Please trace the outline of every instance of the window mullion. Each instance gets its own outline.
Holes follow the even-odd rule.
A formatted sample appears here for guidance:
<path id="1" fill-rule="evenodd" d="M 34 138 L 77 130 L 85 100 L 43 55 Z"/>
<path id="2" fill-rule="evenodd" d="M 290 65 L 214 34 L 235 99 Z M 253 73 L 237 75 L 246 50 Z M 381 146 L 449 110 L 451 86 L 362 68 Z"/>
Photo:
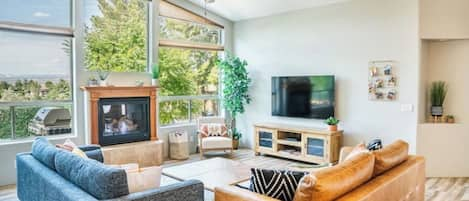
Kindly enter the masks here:
<path id="1" fill-rule="evenodd" d="M 16 129 L 15 124 L 16 126 L 16 121 L 15 106 L 11 106 L 9 107 L 10 109 L 10 119 L 11 123 L 10 121 L 11 127 L 11 139 L 16 139 Z"/>
<path id="2" fill-rule="evenodd" d="M 71 28 L 65 28 L 48 26 L 19 23 L 14 22 L 0 21 L 0 30 L 5 30 L 23 32 L 33 33 L 40 34 L 56 35 L 60 36 L 73 37 L 73 29 Z"/>

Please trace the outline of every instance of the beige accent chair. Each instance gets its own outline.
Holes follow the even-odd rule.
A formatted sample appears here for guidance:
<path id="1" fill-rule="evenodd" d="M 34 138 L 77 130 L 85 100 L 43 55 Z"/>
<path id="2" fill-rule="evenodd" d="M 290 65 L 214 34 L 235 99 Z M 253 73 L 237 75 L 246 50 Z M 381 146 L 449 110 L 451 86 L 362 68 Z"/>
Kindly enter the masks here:
<path id="1" fill-rule="evenodd" d="M 233 142 L 231 136 L 225 137 L 216 136 L 210 137 L 202 137 L 202 136 L 199 131 L 197 131 L 198 137 L 198 145 L 199 147 L 200 157 L 203 158 L 206 151 L 223 150 L 223 151 L 230 150 L 231 155 L 233 152 Z M 220 117 L 202 117 L 204 118 L 199 118 L 197 121 L 197 129 L 199 129 L 201 124 L 211 123 L 215 123 L 226 124 L 225 119 L 226 118 Z"/>

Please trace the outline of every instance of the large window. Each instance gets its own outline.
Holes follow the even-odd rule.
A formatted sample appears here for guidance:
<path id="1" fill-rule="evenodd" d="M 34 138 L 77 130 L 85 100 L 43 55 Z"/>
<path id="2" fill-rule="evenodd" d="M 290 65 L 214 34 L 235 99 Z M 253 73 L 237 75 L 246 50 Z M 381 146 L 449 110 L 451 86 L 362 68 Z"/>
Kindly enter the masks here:
<path id="1" fill-rule="evenodd" d="M 24 138 L 37 135 L 48 135 L 46 134 L 32 131 L 31 127 L 34 123 L 38 123 L 34 117 L 41 108 L 56 109 L 66 111 L 72 116 L 72 89 L 71 85 L 72 69 L 72 51 L 73 41 L 72 18 L 72 0 L 46 0 L 42 1 L 30 0 L 3 0 L 0 7 L 0 137 L 0 141 Z M 70 118 L 68 123 L 60 124 L 70 133 L 72 123 Z"/>
<path id="2" fill-rule="evenodd" d="M 85 0 L 85 7 L 85 64 L 88 70 L 93 71 L 122 72 L 146 72 L 148 64 L 148 42 L 147 38 L 148 16 L 149 0 Z"/>
<path id="3" fill-rule="evenodd" d="M 167 125 L 190 122 L 202 116 L 215 116 L 220 115 L 219 104 L 220 106 L 219 95 L 219 79 L 220 75 L 216 64 L 220 53 L 223 51 L 222 40 L 223 28 L 201 21 L 197 21 L 200 17 L 188 11 L 166 2 L 159 6 L 164 12 L 160 12 L 159 23 L 160 27 L 159 56 L 159 64 L 161 72 L 160 81 L 161 88 L 160 92 L 159 115 L 160 125 Z M 193 16 L 184 19 L 178 18 L 177 13 L 181 11 L 181 16 Z M 164 10 L 169 10 L 173 12 L 165 13 Z"/>

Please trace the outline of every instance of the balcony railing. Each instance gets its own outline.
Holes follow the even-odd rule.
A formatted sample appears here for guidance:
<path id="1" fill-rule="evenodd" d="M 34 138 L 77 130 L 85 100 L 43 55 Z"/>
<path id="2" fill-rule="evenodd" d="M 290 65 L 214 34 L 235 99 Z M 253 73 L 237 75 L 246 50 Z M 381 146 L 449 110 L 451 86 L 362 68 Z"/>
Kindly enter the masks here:
<path id="1" fill-rule="evenodd" d="M 160 111 L 159 109 L 160 121 L 160 126 L 169 126 L 174 124 L 185 123 L 191 123 L 197 118 L 201 116 L 215 116 L 220 114 L 220 97 L 216 95 L 202 95 L 198 96 L 165 96 L 159 97 Z M 174 105 L 175 108 L 171 108 L 179 111 L 186 111 L 185 115 L 181 114 L 177 114 L 173 116 L 170 120 L 172 122 L 165 122 L 169 120 L 164 118 L 163 119 L 164 113 L 172 113 L 171 109 L 167 111 L 161 107 L 161 103 L 166 103 L 169 102 L 177 102 L 181 103 L 184 102 L 185 104 Z M 202 112 L 199 114 L 193 114 L 196 112 Z M 201 101 L 203 103 L 197 103 L 197 101 Z M 208 100 L 210 104 L 206 104 Z M 201 107 L 203 108 L 197 108 L 197 106 Z"/>
<path id="2" fill-rule="evenodd" d="M 27 137 L 32 135 L 27 131 L 28 122 L 35 116 L 37 111 L 42 107 L 55 107 L 59 106 L 66 107 L 68 106 L 71 112 L 72 100 L 66 100 L 64 101 L 39 101 L 17 102 L 0 102 L 0 115 L 3 116 L 0 121 L 1 128 L 0 140 L 14 140 L 19 138 L 19 136 L 22 138 Z M 27 115 L 23 114 L 23 116 L 18 116 L 18 110 L 25 109 L 27 108 L 34 108 L 34 110 L 28 111 Z M 7 137 L 8 131 L 4 128 L 9 126 L 10 137 Z M 3 114 L 4 115 L 8 115 L 10 118 L 4 118 Z M 21 128 L 21 133 L 18 133 L 18 128 Z M 18 122 L 18 117 L 20 118 L 22 122 Z"/>

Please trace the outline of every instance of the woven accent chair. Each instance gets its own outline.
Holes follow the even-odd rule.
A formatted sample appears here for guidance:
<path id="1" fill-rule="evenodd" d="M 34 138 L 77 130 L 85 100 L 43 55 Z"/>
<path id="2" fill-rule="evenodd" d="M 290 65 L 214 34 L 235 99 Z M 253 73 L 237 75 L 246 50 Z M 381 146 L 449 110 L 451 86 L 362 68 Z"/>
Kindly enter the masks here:
<path id="1" fill-rule="evenodd" d="M 197 121 L 197 128 L 199 152 L 200 152 L 200 157 L 203 158 L 206 151 L 211 151 L 218 150 L 216 151 L 224 150 L 222 151 L 230 150 L 231 155 L 233 152 L 233 142 L 232 137 L 228 135 L 224 137 L 222 136 L 211 136 L 205 137 L 201 134 L 200 127 L 203 124 L 223 124 L 226 126 L 225 118 L 221 117 L 202 117 L 204 118 L 199 118 Z"/>

